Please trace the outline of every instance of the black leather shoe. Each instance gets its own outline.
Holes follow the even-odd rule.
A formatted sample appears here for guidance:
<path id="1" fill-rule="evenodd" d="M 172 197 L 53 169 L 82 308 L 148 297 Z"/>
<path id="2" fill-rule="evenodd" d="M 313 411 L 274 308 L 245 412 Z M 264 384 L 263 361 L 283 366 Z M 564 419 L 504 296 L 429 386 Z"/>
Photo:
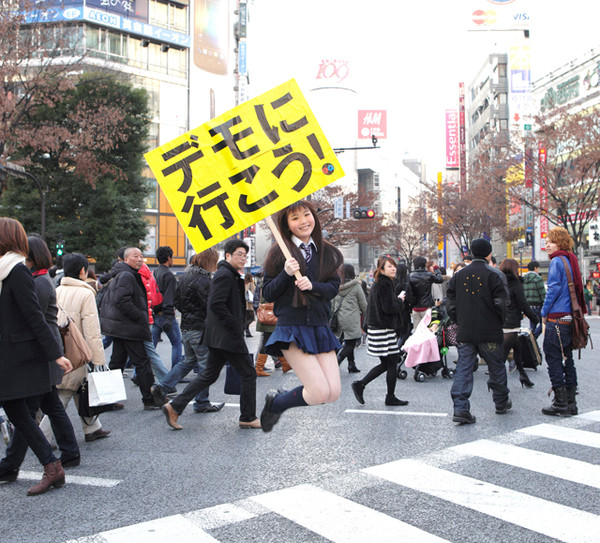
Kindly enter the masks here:
<path id="1" fill-rule="evenodd" d="M 18 476 L 19 470 L 11 470 L 3 468 L 0 468 L 0 481 L 7 482 L 15 482 Z"/>
<path id="2" fill-rule="evenodd" d="M 278 421 L 282 413 L 274 413 L 270 412 L 271 407 L 274 400 L 280 392 L 274 390 L 270 390 L 267 394 L 265 398 L 265 405 L 263 409 L 261 414 L 260 419 L 261 426 L 264 432 L 270 432 L 274 426 Z"/>
<path id="3" fill-rule="evenodd" d="M 349 373 L 359 373 L 362 371 L 355 366 L 357 365 L 349 365 L 348 370 Z"/>
<path id="4" fill-rule="evenodd" d="M 154 384 L 150 390 L 154 400 L 156 406 L 161 407 L 168 402 L 168 400 L 162 389 L 158 384 Z"/>
<path id="5" fill-rule="evenodd" d="M 90 442 L 108 437 L 110 433 L 110 430 L 106 430 L 99 429 L 92 433 L 88 434 L 85 435 L 85 440 L 86 442 Z"/>
<path id="6" fill-rule="evenodd" d="M 496 411 L 495 409 L 496 414 L 506 414 L 512 407 L 512 401 L 508 398 L 505 403 L 496 406 Z"/>
<path id="7" fill-rule="evenodd" d="M 63 468 L 76 467 L 80 465 L 80 455 L 72 457 L 67 457 L 61 456 L 61 464 Z"/>
<path id="8" fill-rule="evenodd" d="M 454 413 L 453 418 L 453 422 L 457 422 L 461 425 L 466 424 L 472 424 L 476 422 L 476 418 L 468 411 L 459 411 Z"/>
<path id="9" fill-rule="evenodd" d="M 356 381 L 351 384 L 351 387 L 356 399 L 359 403 L 364 405 L 365 403 L 364 399 L 363 394 L 365 387 L 360 381 Z"/>
<path id="10" fill-rule="evenodd" d="M 386 395 L 385 404 L 387 406 L 404 406 L 408 405 L 408 401 L 401 400 L 396 397 L 394 396 L 396 395 Z"/>
<path id="11" fill-rule="evenodd" d="M 200 409 L 194 408 L 195 413 L 212 413 L 220 411 L 223 407 L 224 407 L 225 403 L 219 403 L 217 404 L 210 404 L 209 406 L 201 408 Z"/>

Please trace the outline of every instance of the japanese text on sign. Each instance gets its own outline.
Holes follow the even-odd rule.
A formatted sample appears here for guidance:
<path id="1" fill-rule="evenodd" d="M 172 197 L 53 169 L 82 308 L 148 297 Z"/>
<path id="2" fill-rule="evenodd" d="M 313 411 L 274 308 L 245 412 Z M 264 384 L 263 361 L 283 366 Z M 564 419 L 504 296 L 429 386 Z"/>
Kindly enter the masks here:
<path id="1" fill-rule="evenodd" d="M 344 173 L 322 131 L 295 81 L 290 81 L 239 106 L 145 155 L 149 165 L 195 250 L 200 252 L 231 236 L 270 215 L 342 177 Z"/>

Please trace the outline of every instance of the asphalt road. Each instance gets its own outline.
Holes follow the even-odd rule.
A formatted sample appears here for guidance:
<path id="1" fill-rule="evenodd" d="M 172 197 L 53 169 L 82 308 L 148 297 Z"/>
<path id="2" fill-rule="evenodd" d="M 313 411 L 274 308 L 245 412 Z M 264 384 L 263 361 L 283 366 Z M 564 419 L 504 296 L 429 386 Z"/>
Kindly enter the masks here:
<path id="1" fill-rule="evenodd" d="M 557 418 L 542 415 L 540 408 L 548 404 L 549 383 L 545 368 L 529 373 L 536 387 L 522 390 L 516 373 L 508 375 L 514 409 L 505 415 L 497 416 L 486 386 L 485 365 L 476 372 L 471 412 L 477 417 L 477 424 L 457 427 L 451 420 L 450 380 L 438 376 L 419 384 L 411 377 L 397 383 L 397 396 L 410 402 L 407 407 L 385 407 L 385 376 L 371 383 L 365 391 L 366 406 L 357 404 L 349 385 L 356 378 L 342 365 L 342 398 L 335 404 L 287 411 L 271 433 L 238 429 L 238 397 L 223 394 L 224 373 L 211 389 L 212 402 L 228 402 L 220 413 L 196 414 L 189 407 L 179 420 L 185 429 L 177 433 L 167 426 L 162 413 L 143 411 L 139 392 L 127 378 L 128 399 L 125 410 L 102 415 L 102 424 L 112 431 L 110 438 L 86 444 L 72 405 L 69 409 L 81 446 L 82 464 L 67 471 L 67 485 L 38 497 L 26 497 L 26 490 L 42 473 L 34 456 L 29 452 L 17 483 L 1 484 L 0 542 L 5 543 L 42 543 L 193 542 L 349 542 L 410 541 L 503 542 L 598 541 L 600 530 L 600 466 L 600 393 L 597 350 L 586 349 L 577 365 L 580 380 L 579 417 Z M 271 377 L 257 379 L 258 415 L 268 389 L 297 386 L 296 375 L 275 370 Z M 357 364 L 363 375 L 375 362 L 362 346 L 357 352 Z M 600 347 L 600 318 L 591 318 L 592 333 Z M 171 353 L 166 336 L 158 349 L 166 361 Z M 256 350 L 258 336 L 248 340 L 251 352 Z"/>

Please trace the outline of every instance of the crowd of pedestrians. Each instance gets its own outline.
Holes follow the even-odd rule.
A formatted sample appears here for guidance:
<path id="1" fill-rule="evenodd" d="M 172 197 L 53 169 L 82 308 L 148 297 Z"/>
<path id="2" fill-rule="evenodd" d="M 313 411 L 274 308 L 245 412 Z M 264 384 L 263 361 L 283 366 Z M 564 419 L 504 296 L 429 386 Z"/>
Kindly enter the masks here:
<path id="1" fill-rule="evenodd" d="M 378 260 L 370 292 L 335 246 L 324 240 L 318 216 L 310 201 L 298 201 L 275 216 L 285 246 L 273 244 L 264 263 L 264 275 L 258 283 L 246 271 L 249 246 L 241 239 L 231 239 L 224 244 L 222 261 L 214 248 L 195 254 L 179 279 L 172 273 L 173 251 L 167 246 L 156 250 L 158 266 L 152 273 L 138 247 L 123 247 L 110 271 L 95 278 L 84 254 L 66 254 L 53 280 L 50 276 L 51 255 L 41 236 L 27 236 L 18 221 L 0 217 L 0 402 L 16 431 L 0 465 L 0 481 L 14 482 L 29 446 L 45 470 L 41 481 L 27 492 L 34 496 L 65 483 L 64 468 L 80 465 L 81 456 L 71 421 L 65 409 L 72 398 L 78 407 L 82 384 L 94 367 L 107 366 L 114 371 L 133 366 L 132 382 L 139 388 L 143 411 L 161 410 L 169 427 L 181 431 L 180 417 L 192 399 L 195 413 L 216 413 L 225 405 L 210 403 L 209 390 L 227 363 L 239 380 L 240 410 L 238 428 L 271 432 L 284 412 L 292 408 L 336 402 L 342 392 L 339 368 L 347 359 L 349 373 L 361 373 L 354 354 L 366 336 L 366 350 L 374 364 L 350 387 L 358 403 L 365 404 L 365 387 L 380 375 L 386 374 L 385 406 L 402 407 L 410 403 L 395 396 L 403 345 L 432 309 L 456 325 L 458 358 L 451 390 L 453 421 L 461 425 L 476 423 L 470 404 L 474 374 L 481 358 L 487 366 L 487 385 L 498 416 L 512 409 L 506 364 L 510 353 L 522 387 L 534 387 L 525 370 L 519 335 L 523 315 L 527 316 L 536 339 L 544 332 L 543 349 L 554 394 L 553 404 L 541 410 L 545 415 L 577 415 L 577 378 L 571 342 L 573 309 L 566 279 L 571 275 L 581 307 L 590 309 L 593 285 L 583 286 L 570 235 L 563 228 L 553 228 L 547 236 L 547 252 L 551 259 L 547 290 L 534 260 L 522 279 L 517 261 L 505 258 L 497 268 L 489 240 L 475 239 L 463 261 L 449 272 L 423 257 L 414 257 L 412 273 L 405 264 L 385 255 Z M 74 371 L 64 355 L 58 325 L 70 318 L 92 351 L 91 361 Z M 269 377 L 268 357 L 285 372 L 293 370 L 300 384 L 291 390 L 269 390 L 257 416 L 256 377 Z M 255 362 L 245 340 L 252 335 L 249 327 L 261 306 L 269 306 L 273 319 L 255 325 L 262 338 Z M 89 442 L 110 437 L 98 417 L 80 416 L 84 437 Z M 171 367 L 168 371 L 156 349 L 163 333 L 171 343 Z M 175 387 L 193 373 L 180 394 Z M 104 410 L 123 410 L 122 403 L 113 403 Z M 113 344 L 108 365 L 104 349 Z"/>

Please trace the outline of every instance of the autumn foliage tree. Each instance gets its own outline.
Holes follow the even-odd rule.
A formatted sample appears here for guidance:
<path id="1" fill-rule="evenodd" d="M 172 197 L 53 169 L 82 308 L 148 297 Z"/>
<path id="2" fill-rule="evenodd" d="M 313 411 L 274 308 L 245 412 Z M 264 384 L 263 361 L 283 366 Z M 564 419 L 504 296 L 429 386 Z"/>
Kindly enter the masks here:
<path id="1" fill-rule="evenodd" d="M 127 138 L 127 131 L 123 129 L 120 105 L 101 101 L 91 105 L 83 102 L 71 109 L 65 109 L 62 105 L 66 93 L 74 89 L 84 68 L 83 34 L 75 27 L 61 24 L 35 23 L 44 18 L 44 3 L 1 2 L 0 7 L 0 133 L 0 163 L 14 158 L 18 150 L 26 147 L 32 151 L 26 155 L 20 154 L 19 163 L 28 168 L 42 155 L 52 155 L 62 164 L 68 164 L 72 172 L 92 185 L 98 176 L 110 174 L 116 177 L 120 175 L 119 169 L 101 159 L 117 144 Z M 59 124 L 54 119 L 46 118 L 39 112 L 59 108 L 65 116 Z"/>
<path id="2" fill-rule="evenodd" d="M 576 111 L 566 106 L 536 117 L 535 124 L 537 128 L 533 134 L 524 136 L 518 133 L 511 133 L 509 137 L 491 133 L 484 139 L 478 162 L 477 178 L 486 181 L 487 186 L 498 193 L 506 191 L 512 200 L 531 210 L 536 217 L 546 217 L 549 223 L 566 228 L 571 234 L 577 247 L 585 243 L 585 232 L 589 223 L 596 218 L 600 209 L 600 108 Z"/>
<path id="3" fill-rule="evenodd" d="M 75 157 L 69 159 L 60 146 L 42 157 L 37 149 L 23 145 L 15 151 L 15 159 L 28 157 L 34 160 L 27 169 L 45 185 L 47 204 L 47 239 L 51 248 L 58 238 L 64 239 L 66 252 L 80 252 L 95 258 L 99 269 L 106 269 L 119 246 L 138 245 L 146 236 L 146 223 L 144 219 L 145 200 L 149 192 L 148 180 L 143 175 L 143 156 L 149 124 L 147 93 L 142 89 L 135 89 L 128 83 L 107 75 L 97 76 L 92 74 L 81 78 L 74 88 L 64 92 L 62 101 L 57 108 L 41 107 L 30 118 L 46 125 L 60 127 L 63 123 L 72 121 L 65 112 L 93 109 L 97 105 L 109 104 L 119 110 L 120 130 L 126 137 L 116 139 L 106 151 L 88 146 L 89 160 L 104 166 L 94 176 L 91 184 L 75 167 Z M 18 218 L 29 232 L 39 231 L 39 191 L 30 181 L 9 177 L 5 190 L 0 199 L 0 213 Z M 99 138 L 107 137 L 100 124 L 89 128 Z"/>
<path id="4" fill-rule="evenodd" d="M 361 206 L 370 207 L 376 200 L 376 194 L 360 191 L 350 191 L 341 183 L 334 183 L 329 185 L 312 195 L 312 202 L 317 207 L 322 228 L 326 233 L 329 241 L 337 246 L 347 246 L 356 243 L 361 243 L 380 248 L 385 245 L 382 235 L 385 229 L 385 217 L 377 213 L 373 219 L 354 219 L 352 213 L 350 218 L 346 218 L 346 205 L 349 204 L 351 209 Z M 344 197 L 344 219 L 334 218 L 334 200 L 338 197 Z"/>
<path id="5" fill-rule="evenodd" d="M 397 217 L 389 217 L 384 236 L 387 251 L 405 260 L 410 270 L 413 259 L 417 256 L 424 256 L 428 258 L 434 255 L 437 248 L 438 238 L 438 226 L 432 212 L 428 211 L 426 207 L 413 201 L 407 209 L 402 210 L 399 221 Z"/>
<path id="6" fill-rule="evenodd" d="M 440 236 L 445 235 L 452 240 L 457 247 L 470 247 L 473 240 L 482 236 L 492 237 L 498 236 L 506 241 L 514 239 L 518 232 L 510 228 L 507 223 L 507 205 L 506 195 L 496 190 L 491 190 L 488 184 L 482 180 L 470 178 L 468 190 L 462 191 L 457 183 L 445 183 L 440 194 L 436 186 L 431 185 L 427 193 L 427 200 L 431 209 L 434 209 L 442 221 L 438 226 Z"/>

